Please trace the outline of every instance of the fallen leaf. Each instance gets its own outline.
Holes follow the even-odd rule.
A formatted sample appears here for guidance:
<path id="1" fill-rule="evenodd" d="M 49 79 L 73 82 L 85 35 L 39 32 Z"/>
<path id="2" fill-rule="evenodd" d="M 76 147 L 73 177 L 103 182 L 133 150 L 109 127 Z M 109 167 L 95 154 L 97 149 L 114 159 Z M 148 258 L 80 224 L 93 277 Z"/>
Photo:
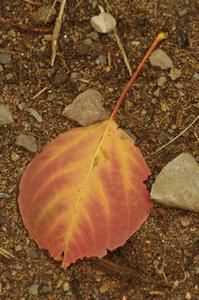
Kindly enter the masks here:
<path id="1" fill-rule="evenodd" d="M 110 119 L 87 127 L 73 129 L 59 136 L 47 145 L 30 163 L 25 170 L 20 183 L 19 207 L 25 225 L 31 238 L 35 240 L 40 248 L 47 249 L 52 257 L 57 260 L 63 260 L 62 265 L 67 266 L 79 259 L 85 257 L 103 257 L 108 251 L 123 245 L 130 236 L 139 229 L 148 216 L 152 206 L 146 186 L 143 182 L 149 177 L 150 171 L 138 147 L 134 145 L 133 140 L 123 130 L 119 129 L 114 119 L 117 111 L 124 97 L 135 80 L 146 60 L 161 40 L 165 39 L 165 35 L 160 33 L 143 59 L 135 73 L 120 96 L 111 115 Z"/>
<path id="2" fill-rule="evenodd" d="M 22 177 L 20 188 L 19 204 L 24 223 L 29 232 L 31 238 L 35 240 L 40 248 L 48 249 L 51 255 L 56 259 L 61 259 L 64 252 L 63 265 L 68 265 L 80 258 L 94 256 L 102 257 L 106 254 L 107 249 L 112 250 L 124 244 L 127 239 L 141 226 L 148 216 L 151 205 L 147 188 L 143 183 L 151 173 L 138 148 L 134 146 L 133 141 L 123 130 L 119 129 L 113 120 L 108 120 L 83 128 L 73 129 L 58 137 L 46 146 L 41 153 L 37 155 L 27 167 Z"/>

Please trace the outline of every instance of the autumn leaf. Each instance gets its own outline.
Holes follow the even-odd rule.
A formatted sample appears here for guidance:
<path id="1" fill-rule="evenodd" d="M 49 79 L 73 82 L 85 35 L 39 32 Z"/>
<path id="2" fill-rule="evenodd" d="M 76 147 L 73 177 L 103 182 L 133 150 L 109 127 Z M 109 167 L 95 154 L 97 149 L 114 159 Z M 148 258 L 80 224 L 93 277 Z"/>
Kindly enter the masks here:
<path id="1" fill-rule="evenodd" d="M 102 257 L 107 253 L 107 249 L 112 250 L 124 244 L 131 235 L 138 230 L 149 215 L 149 210 L 152 206 L 146 186 L 143 182 L 149 177 L 150 171 L 139 149 L 134 145 L 133 141 L 123 130 L 119 129 L 114 120 L 115 115 L 128 88 L 119 99 L 109 120 L 104 121 L 87 127 L 73 129 L 59 136 L 44 147 L 43 151 L 36 156 L 26 168 L 21 180 L 20 186 L 19 205 L 23 220 L 31 238 L 35 240 L 40 248 L 47 249 L 52 257 L 57 260 L 63 259 L 62 266 L 68 266 L 79 258 L 95 256 Z M 152 49 L 158 45 L 160 38 L 152 44 Z"/>

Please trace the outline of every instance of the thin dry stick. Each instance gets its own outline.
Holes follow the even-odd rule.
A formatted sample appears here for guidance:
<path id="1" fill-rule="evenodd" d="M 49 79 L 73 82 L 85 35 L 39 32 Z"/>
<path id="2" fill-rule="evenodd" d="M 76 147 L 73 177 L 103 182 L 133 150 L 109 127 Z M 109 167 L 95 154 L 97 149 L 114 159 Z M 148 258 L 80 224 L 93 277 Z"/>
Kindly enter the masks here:
<path id="1" fill-rule="evenodd" d="M 4 249 L 0 247 L 0 255 L 8 259 L 14 259 L 14 257 L 11 253 Z"/>
<path id="2" fill-rule="evenodd" d="M 54 0 L 54 1 L 49 11 L 45 21 L 45 25 L 47 23 L 49 18 L 50 18 L 52 12 L 57 2 L 57 0 Z"/>
<path id="3" fill-rule="evenodd" d="M 113 31 L 114 35 L 114 36 L 116 40 L 117 44 L 119 48 L 125 64 L 127 68 L 130 75 L 131 77 L 132 75 L 132 70 L 130 66 L 128 58 L 125 51 L 122 43 L 117 31 L 117 29 L 116 29 Z"/>
<path id="4" fill-rule="evenodd" d="M 190 123 L 191 124 L 182 131 L 175 137 L 167 143 L 162 146 L 150 154 L 154 154 L 160 151 L 172 143 L 185 133 L 185 132 L 189 130 L 194 123 L 197 123 L 195 122 L 199 119 L 199 115 Z"/>
<path id="5" fill-rule="evenodd" d="M 114 109 L 111 115 L 111 118 L 114 119 L 119 108 L 125 96 L 129 90 L 131 86 L 134 82 L 139 74 L 143 66 L 151 54 L 161 41 L 167 38 L 167 35 L 164 33 L 159 33 L 158 35 L 145 55 L 135 72 L 120 95 L 119 99 L 118 99 Z"/>
<path id="6" fill-rule="evenodd" d="M 60 10 L 58 16 L 56 20 L 55 25 L 52 36 L 52 44 L 51 42 L 52 48 L 51 65 L 52 66 L 54 66 L 54 62 L 55 60 L 57 47 L 59 34 L 61 29 L 62 19 L 66 2 L 66 0 L 62 0 L 60 6 Z"/>
<path id="7" fill-rule="evenodd" d="M 47 86 L 45 87 L 33 96 L 32 99 L 36 99 L 38 97 L 45 91 L 49 88 Z"/>

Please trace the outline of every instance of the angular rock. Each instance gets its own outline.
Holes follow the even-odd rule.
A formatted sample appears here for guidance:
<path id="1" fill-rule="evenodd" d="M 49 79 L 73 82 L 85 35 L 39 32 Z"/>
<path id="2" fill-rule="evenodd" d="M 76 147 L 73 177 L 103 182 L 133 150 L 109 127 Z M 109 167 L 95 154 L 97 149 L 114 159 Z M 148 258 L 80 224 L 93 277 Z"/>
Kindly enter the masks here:
<path id="1" fill-rule="evenodd" d="M 165 205 L 175 207 L 186 209 L 192 211 L 199 212 L 199 168 L 198 164 L 191 154 L 187 153 L 182 153 L 167 164 L 158 175 L 152 187 L 151 194 L 151 198 Z"/>
<path id="2" fill-rule="evenodd" d="M 80 125 L 85 126 L 95 123 L 95 122 L 104 120 L 108 118 L 109 114 L 104 108 L 102 104 L 102 100 L 103 100 L 102 96 L 100 92 L 94 89 L 89 89 L 84 92 L 78 95 L 71 105 L 67 105 L 63 112 L 63 115 L 70 119 L 79 123 Z"/>
<path id="3" fill-rule="evenodd" d="M 31 152 L 36 153 L 37 151 L 37 145 L 36 138 L 33 136 L 32 135 L 20 134 L 16 139 L 16 145 L 20 146 Z"/>
<path id="4" fill-rule="evenodd" d="M 166 52 L 160 49 L 158 49 L 154 51 L 149 58 L 151 65 L 159 67 L 164 70 L 173 68 L 173 63 L 172 61 L 166 53 Z"/>
<path id="5" fill-rule="evenodd" d="M 7 124 L 8 124 L 14 123 L 13 116 L 12 118 L 12 113 L 9 109 L 8 105 L 0 105 L 0 126 Z"/>

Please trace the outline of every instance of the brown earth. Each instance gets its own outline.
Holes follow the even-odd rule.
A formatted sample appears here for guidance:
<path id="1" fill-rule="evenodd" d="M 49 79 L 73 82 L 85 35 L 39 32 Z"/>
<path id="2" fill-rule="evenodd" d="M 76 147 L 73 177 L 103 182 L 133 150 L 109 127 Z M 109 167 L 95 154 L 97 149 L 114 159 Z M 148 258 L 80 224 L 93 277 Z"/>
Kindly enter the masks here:
<path id="1" fill-rule="evenodd" d="M 0 199 L 0 246 L 14 254 L 15 260 L 0 259 L 0 299 L 84 299 L 122 299 L 150 300 L 154 299 L 193 300 L 199 299 L 199 215 L 178 209 L 163 208 L 156 204 L 149 218 L 138 232 L 128 240 L 124 246 L 105 257 L 116 264 L 108 269 L 90 259 L 79 261 L 65 270 L 61 268 L 59 263 L 50 258 L 47 251 L 39 250 L 34 242 L 29 239 L 20 215 L 17 202 L 19 180 L 27 163 L 33 158 L 33 154 L 15 145 L 16 136 L 22 133 L 32 134 L 37 139 L 39 150 L 48 142 L 59 134 L 77 125 L 64 118 L 61 113 L 66 104 L 70 104 L 80 92 L 89 87 L 97 88 L 104 96 L 104 106 L 109 110 L 113 109 L 116 100 L 129 77 L 116 43 L 109 35 L 100 35 L 99 39 L 88 46 L 82 46 L 85 39 L 92 30 L 89 20 L 99 9 L 93 9 L 88 1 L 69 0 L 67 6 L 59 43 L 58 54 L 53 69 L 50 65 L 51 52 L 49 43 L 45 41 L 43 33 L 33 31 L 39 27 L 32 18 L 38 6 L 28 4 L 23 0 L 0 0 L 0 50 L 10 52 L 13 58 L 0 74 L 0 84 L 1 104 L 9 104 L 15 123 L 0 128 L 0 192 L 9 192 L 11 199 Z M 182 152 L 188 152 L 198 159 L 198 123 L 194 124 L 187 132 L 176 141 L 156 154 L 151 154 L 160 146 L 174 137 L 191 123 L 198 114 L 198 83 L 193 74 L 199 70 L 199 33 L 198 29 L 199 19 L 199 3 L 193 0 L 167 0 L 163 1 L 141 0 L 129 1 L 108 0 L 118 24 L 118 30 L 133 69 L 137 66 L 156 34 L 161 31 L 168 32 L 169 38 L 159 46 L 167 52 L 176 67 L 182 70 L 182 75 L 173 82 L 166 72 L 146 64 L 136 83 L 129 93 L 118 113 L 117 121 L 121 128 L 129 129 L 136 136 L 138 144 L 152 171 L 154 177 L 166 163 Z M 96 65 L 95 59 L 101 54 L 106 55 L 110 52 L 112 67 L 109 73 L 105 67 Z M 39 123 L 24 110 L 18 109 L 21 103 L 26 107 L 32 107 L 42 115 L 43 122 Z M 157 81 L 161 74 L 167 77 L 167 81 L 161 89 L 158 96 L 153 95 L 157 88 Z M 125 274 L 124 266 L 141 275 L 141 282 Z M 64 72 L 66 77 L 63 83 L 56 82 L 56 72 Z M 38 296 L 32 296 L 29 288 L 34 284 L 38 284 Z M 36 99 L 32 97 L 44 87 L 49 88 Z M 15 74 L 10 83 L 6 78 L 7 73 Z M 55 97 L 51 102 L 46 99 L 51 91 Z M 72 80 L 70 74 L 75 72 L 79 80 Z M 50 33 L 53 24 L 44 26 Z M 49 1 L 43 1 L 43 5 Z"/>

